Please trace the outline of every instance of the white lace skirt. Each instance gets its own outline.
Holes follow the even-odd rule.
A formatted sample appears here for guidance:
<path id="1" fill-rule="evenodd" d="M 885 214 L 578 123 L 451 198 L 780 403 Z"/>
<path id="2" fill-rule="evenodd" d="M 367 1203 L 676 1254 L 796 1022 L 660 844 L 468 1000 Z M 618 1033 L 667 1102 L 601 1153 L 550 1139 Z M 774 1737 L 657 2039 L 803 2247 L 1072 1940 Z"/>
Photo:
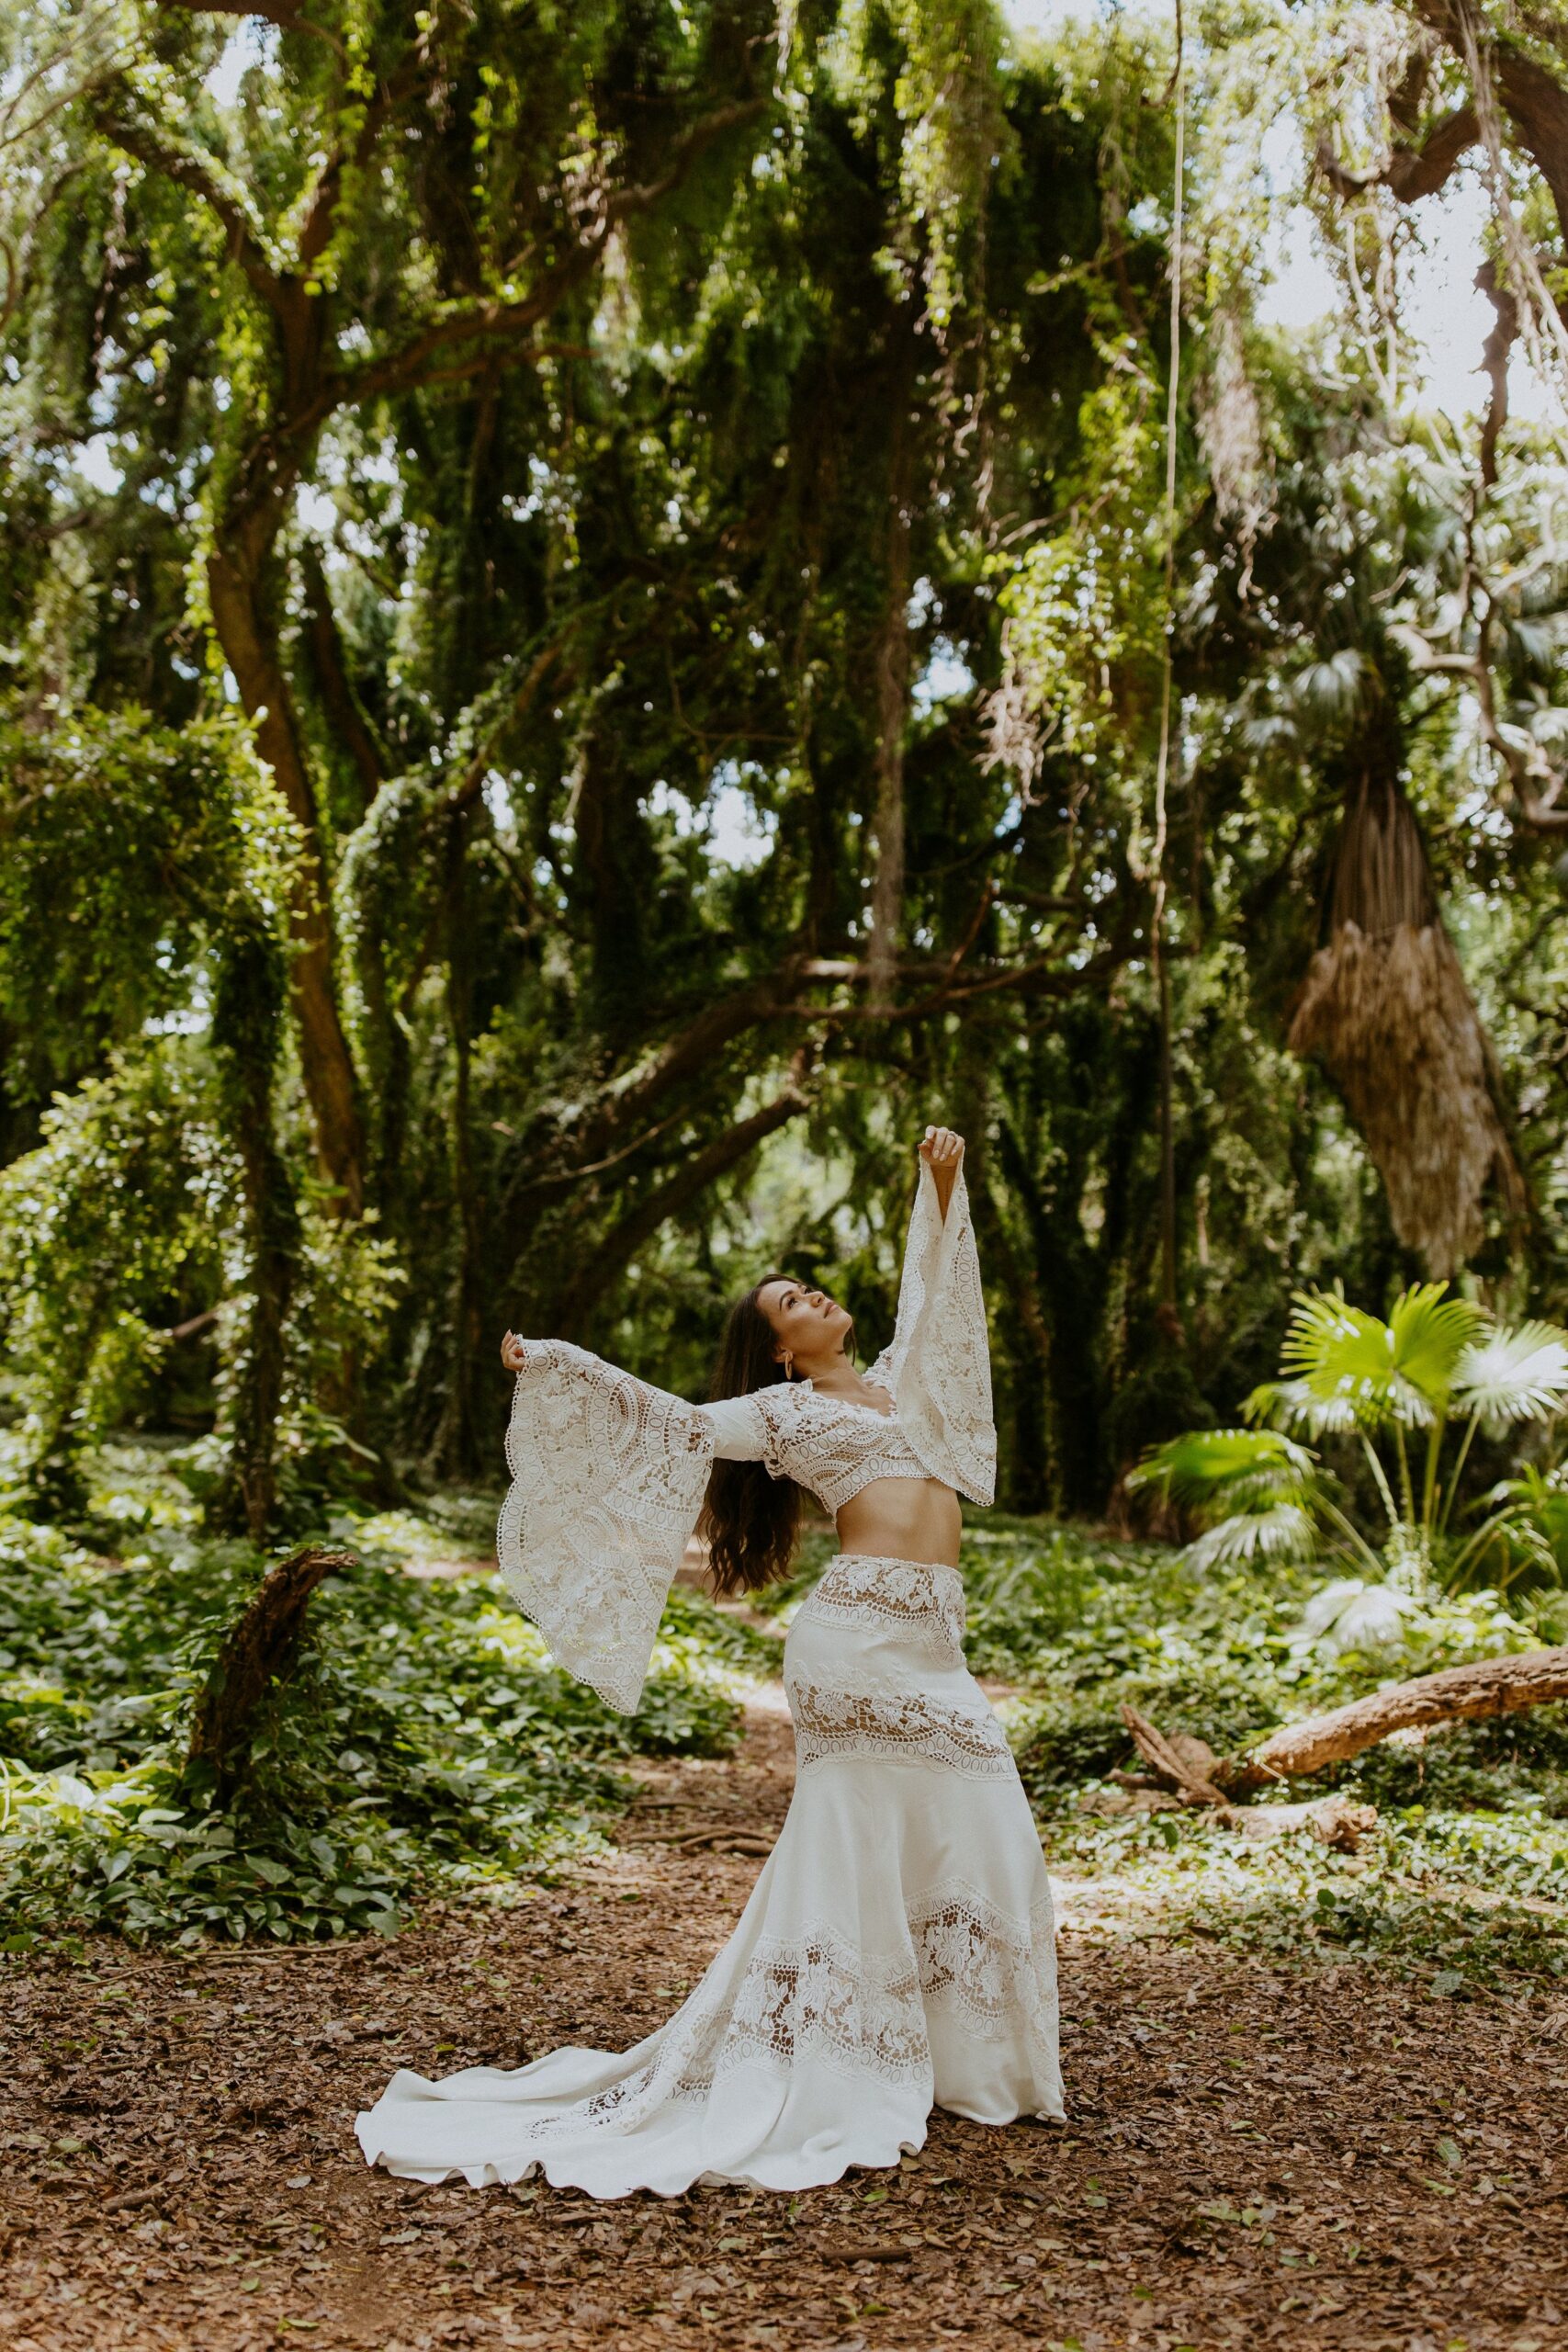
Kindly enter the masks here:
<path id="1" fill-rule="evenodd" d="M 784 1664 L 796 1737 L 798 1777 L 788 1815 L 733 1935 L 682 2007 L 657 2031 L 624 2054 L 566 2047 L 514 2071 L 470 2067 L 436 2082 L 402 2070 L 355 2126 L 366 2158 L 399 2175 L 434 2182 L 460 2173 L 473 2186 L 519 2179 L 539 2166 L 553 2184 L 614 2199 L 641 2188 L 675 2195 L 702 2179 L 792 2191 L 836 2180 L 849 2166 L 888 2166 L 922 2143 L 932 2103 L 988 2125 L 1061 2114 L 1052 1904 L 1039 1838 L 1000 1725 L 963 1662 L 964 1598 L 954 1570 L 865 1555 L 840 1555 L 795 1617 Z"/>

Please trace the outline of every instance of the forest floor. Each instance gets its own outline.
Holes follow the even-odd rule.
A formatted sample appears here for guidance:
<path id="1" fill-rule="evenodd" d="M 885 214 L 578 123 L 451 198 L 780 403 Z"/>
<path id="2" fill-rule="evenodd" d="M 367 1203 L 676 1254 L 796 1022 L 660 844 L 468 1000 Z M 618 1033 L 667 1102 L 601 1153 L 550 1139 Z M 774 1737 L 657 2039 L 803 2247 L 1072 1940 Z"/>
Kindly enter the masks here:
<path id="1" fill-rule="evenodd" d="M 403 2185 L 362 2165 L 352 2123 L 398 2064 L 437 2075 L 475 2062 L 513 2065 L 566 2041 L 624 2047 L 665 2018 L 727 1936 L 789 1802 L 794 1761 L 782 1690 L 759 1691 L 737 1757 L 642 1764 L 619 1847 L 510 1908 L 436 1908 L 396 1939 L 185 1953 L 91 1939 L 81 1962 L 30 1956 L 11 1963 L 0 2034 L 0 2339 L 14 2352 L 259 2352 L 259 2347 L 646 2347 L 671 2345 L 924 2352 L 943 2343 L 1173 2352 L 1181 2346 L 1326 2346 L 1350 2352 L 1551 2352 L 1568 2339 L 1568 2001 L 1485 1994 L 1455 2002 L 1354 1958 L 1268 1966 L 1219 1942 L 1162 1939 L 1157 1920 L 1122 1917 L 1105 1884 L 1060 1880 L 1067 2125 L 991 2130 L 937 2114 L 919 2156 L 793 2199 L 720 2188 L 605 2206 L 532 2182 L 512 2190 Z"/>

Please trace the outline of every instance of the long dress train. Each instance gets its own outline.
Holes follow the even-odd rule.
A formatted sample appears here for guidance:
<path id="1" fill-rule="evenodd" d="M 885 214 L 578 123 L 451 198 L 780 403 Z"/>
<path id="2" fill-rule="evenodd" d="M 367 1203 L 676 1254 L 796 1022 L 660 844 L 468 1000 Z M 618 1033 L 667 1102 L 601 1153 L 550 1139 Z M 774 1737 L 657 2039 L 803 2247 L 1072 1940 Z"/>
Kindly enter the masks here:
<path id="1" fill-rule="evenodd" d="M 988 2124 L 1060 2114 L 1052 1901 L 1037 1834 L 1000 1724 L 962 1661 L 963 1587 L 953 1569 L 841 1554 L 795 1615 L 784 1664 L 796 1741 L 797 1783 L 785 1823 L 733 1934 L 683 2006 L 656 2032 L 623 2054 L 566 2047 L 515 2071 L 472 2067 L 434 2082 L 404 2069 L 355 2127 L 367 2159 L 401 2176 L 434 2181 L 458 2172 L 473 2186 L 516 2179 L 540 2166 L 551 2182 L 609 2199 L 642 2188 L 673 2196 L 701 2179 L 795 2190 L 836 2180 L 850 2165 L 886 2166 L 922 2143 L 932 2103 Z"/>

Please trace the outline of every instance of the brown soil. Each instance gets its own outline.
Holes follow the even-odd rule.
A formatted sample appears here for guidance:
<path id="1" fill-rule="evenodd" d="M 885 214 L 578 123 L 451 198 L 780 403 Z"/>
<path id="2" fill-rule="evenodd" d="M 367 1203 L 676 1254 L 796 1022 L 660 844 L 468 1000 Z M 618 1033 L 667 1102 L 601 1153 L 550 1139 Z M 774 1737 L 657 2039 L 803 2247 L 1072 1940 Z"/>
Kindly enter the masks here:
<path id="1" fill-rule="evenodd" d="M 186 1957 L 95 1943 L 84 1966 L 18 1961 L 8 1970 L 0 2068 L 1 2341 L 13 2352 L 244 2352 L 244 2347 L 646 2347 L 678 2345 L 921 2352 L 964 2337 L 990 2349 L 1331 2346 L 1348 2352 L 1555 2352 L 1568 2338 L 1568 2008 L 1545 2017 L 1539 2000 L 1445 2002 L 1355 1963 L 1277 1973 L 1222 1948 L 1125 1940 L 1070 1899 L 1064 1944 L 1064 2047 L 1071 2123 L 994 2131 L 938 2115 L 918 2159 L 794 2198 L 720 2188 L 604 2206 L 531 2182 L 515 2190 L 411 2188 L 362 2165 L 351 2123 L 399 2063 L 435 2075 L 469 2063 L 515 2064 L 565 2041 L 626 2045 L 665 2017 L 728 1934 L 758 1867 L 754 1849 L 783 1820 L 793 1770 L 782 1695 L 757 1709 L 739 1759 L 649 1767 L 620 1852 L 511 1909 L 438 1912 L 394 1942 Z"/>

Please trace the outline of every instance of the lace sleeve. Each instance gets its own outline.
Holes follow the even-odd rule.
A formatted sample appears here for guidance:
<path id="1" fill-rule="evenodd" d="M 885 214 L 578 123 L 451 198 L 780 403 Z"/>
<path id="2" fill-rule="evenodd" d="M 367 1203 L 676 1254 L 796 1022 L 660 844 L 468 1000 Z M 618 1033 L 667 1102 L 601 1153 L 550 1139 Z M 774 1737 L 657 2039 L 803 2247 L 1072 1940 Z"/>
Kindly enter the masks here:
<path id="1" fill-rule="evenodd" d="M 988 1506 L 994 1496 L 996 1452 L 985 1306 L 964 1177 L 961 1167 L 943 1219 L 931 1170 L 923 1160 L 905 1252 L 895 1337 L 866 1375 L 889 1388 L 903 1427 L 930 1469 L 977 1503 Z"/>
<path id="2" fill-rule="evenodd" d="M 767 1461 L 771 1442 L 771 1429 L 756 1394 L 717 1400 L 694 1408 L 712 1432 L 714 1459 L 739 1462 Z"/>
<path id="3" fill-rule="evenodd" d="M 500 1571 L 512 1596 L 536 1623 L 559 1663 L 622 1713 L 637 1709 L 667 1593 L 701 1508 L 713 1453 L 713 1433 L 696 1408 L 566 1341 L 530 1342 L 513 1397 L 505 1449 L 513 1481 L 501 1513 L 497 1541 Z"/>

